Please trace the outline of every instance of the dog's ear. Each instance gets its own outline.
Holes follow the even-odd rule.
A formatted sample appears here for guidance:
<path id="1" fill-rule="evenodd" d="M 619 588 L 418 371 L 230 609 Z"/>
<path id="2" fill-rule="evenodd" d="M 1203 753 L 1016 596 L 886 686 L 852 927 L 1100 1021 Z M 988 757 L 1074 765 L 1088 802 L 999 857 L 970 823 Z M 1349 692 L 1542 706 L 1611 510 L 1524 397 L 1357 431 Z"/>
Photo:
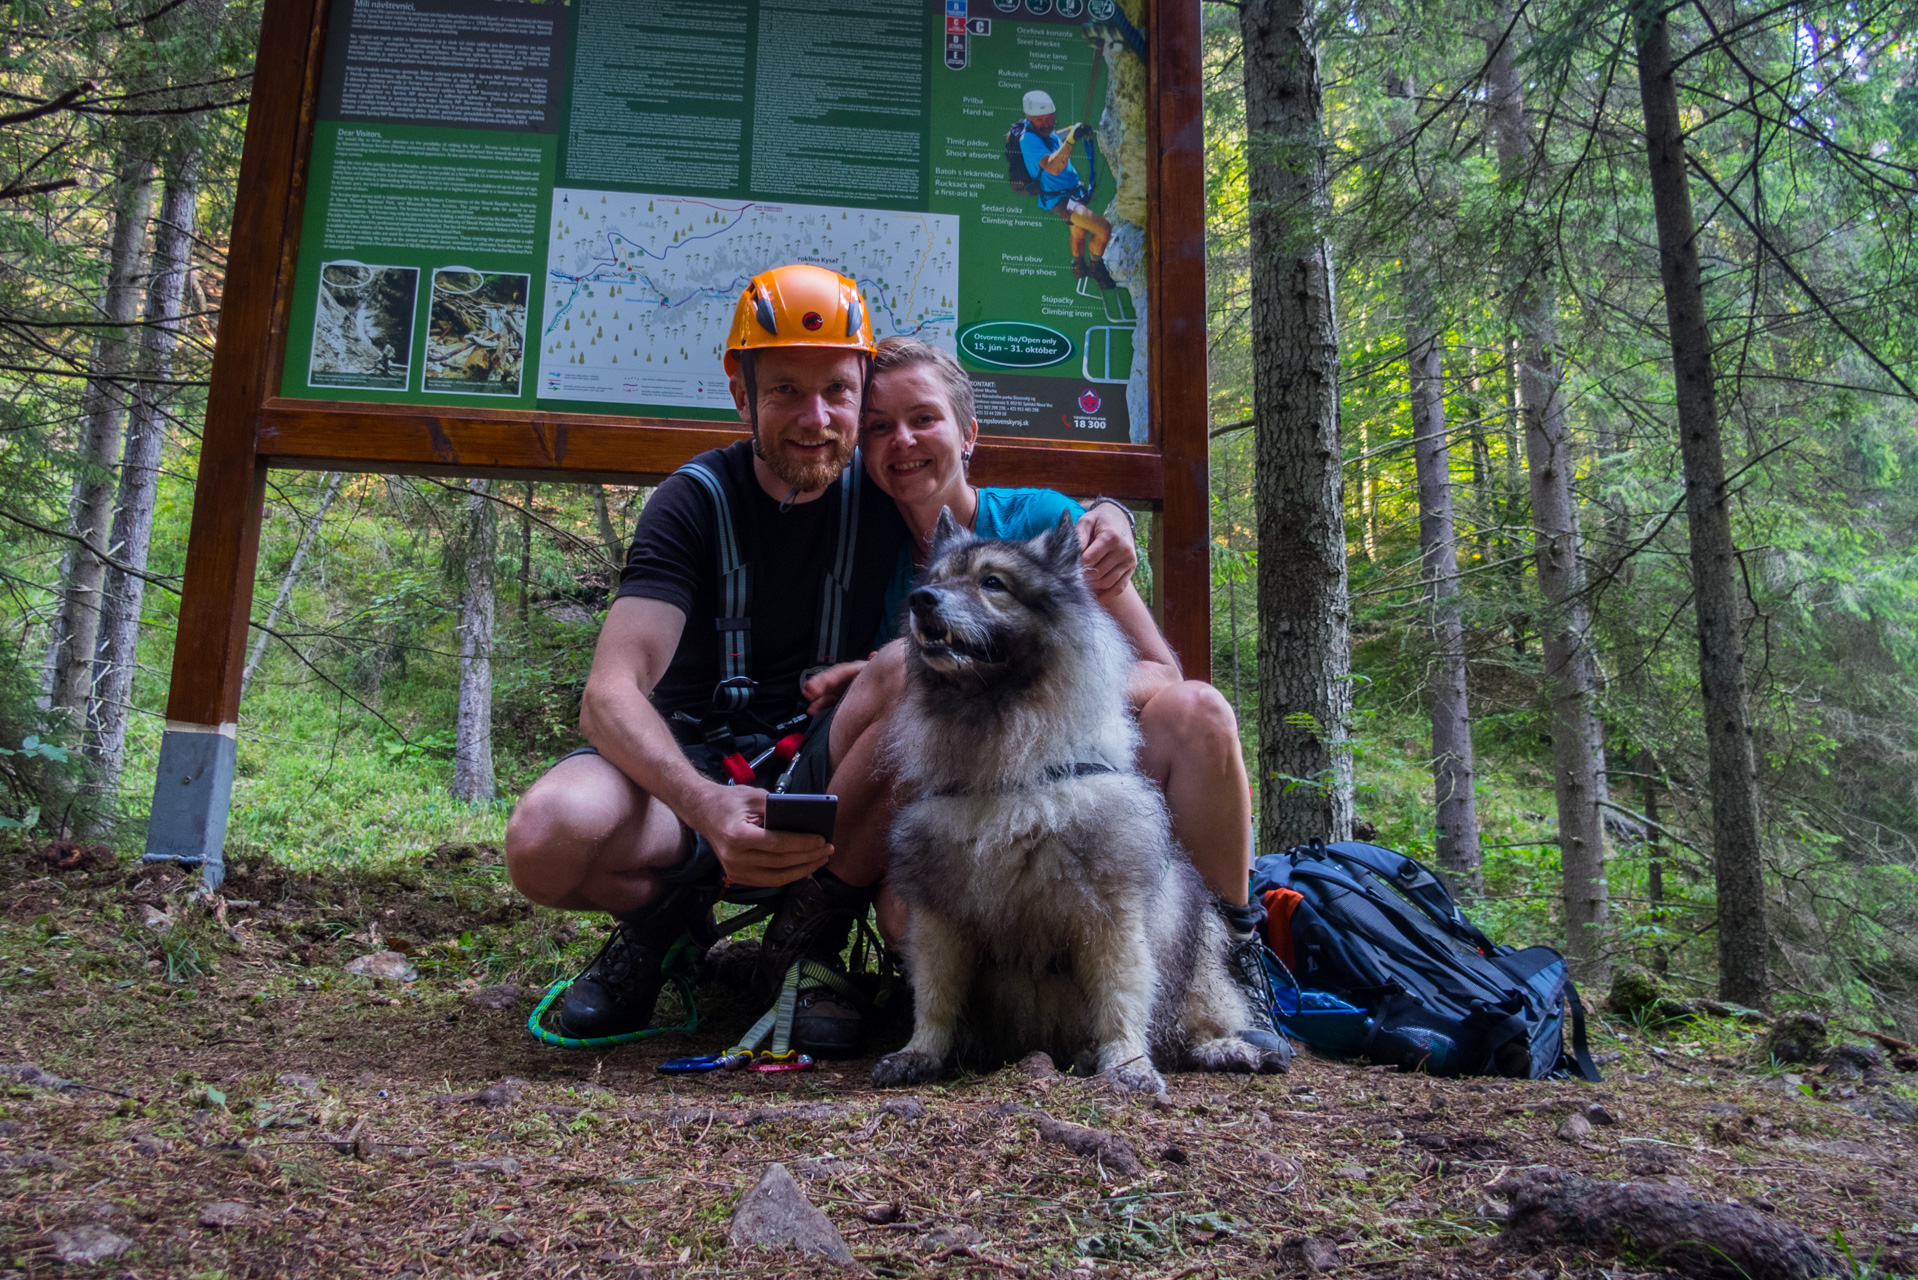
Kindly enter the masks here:
<path id="1" fill-rule="evenodd" d="M 959 527 L 949 508 L 943 507 L 932 534 L 929 547 L 929 561 L 938 559 L 955 546 L 974 539 L 972 533 Z"/>
<path id="2" fill-rule="evenodd" d="M 1073 520 L 1069 514 L 1062 513 L 1058 524 L 1035 540 L 1035 548 L 1050 568 L 1063 575 L 1070 575 L 1077 571 L 1081 560 L 1082 550 Z"/>

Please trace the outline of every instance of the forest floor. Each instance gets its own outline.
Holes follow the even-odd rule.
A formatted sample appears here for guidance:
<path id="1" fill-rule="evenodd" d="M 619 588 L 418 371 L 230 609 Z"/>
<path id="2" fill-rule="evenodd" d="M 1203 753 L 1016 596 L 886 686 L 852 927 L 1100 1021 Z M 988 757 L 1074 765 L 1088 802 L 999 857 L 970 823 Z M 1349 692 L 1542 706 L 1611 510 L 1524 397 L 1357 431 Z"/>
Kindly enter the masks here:
<path id="1" fill-rule="evenodd" d="M 0 852 L 0 1060 L 16 1065 L 0 1092 L 0 1276 L 86 1272 L 55 1259 L 55 1244 L 92 1225 L 115 1250 L 96 1270 L 135 1277 L 840 1275 L 816 1258 L 731 1249 L 727 1229 L 736 1200 L 779 1160 L 845 1237 L 860 1270 L 876 1275 L 1212 1277 L 1303 1273 L 1320 1266 L 1358 1277 L 1662 1276 L 1652 1261 L 1518 1247 L 1504 1232 L 1501 1177 L 1549 1166 L 1604 1179 L 1678 1183 L 1703 1200 L 1738 1200 L 1845 1245 L 1864 1276 L 1918 1275 L 1918 1159 L 1909 1074 L 1851 1083 L 1754 1060 L 1754 1029 L 1711 1018 L 1663 1029 L 1597 1020 L 1605 1083 L 1441 1080 L 1302 1056 L 1288 1076 L 1172 1076 L 1161 1100 L 1121 1099 L 1086 1082 L 1007 1069 L 905 1093 L 872 1090 L 866 1062 L 828 1063 L 812 1074 L 660 1076 L 661 1059 L 726 1046 L 756 1011 L 720 991 L 706 996 L 702 1029 L 601 1053 L 541 1048 L 524 1029 L 537 990 L 590 955 L 599 933 L 512 896 L 490 848 L 449 845 L 413 869 L 328 876 L 262 864 L 234 868 L 217 908 L 191 898 L 186 876 L 100 856 L 60 871 L 23 847 Z M 1092 1126 L 1125 1140 L 1138 1162 L 1081 1154 L 1041 1136 L 1042 1116 Z M 420 976 L 402 986 L 346 975 L 343 964 L 383 947 L 407 951 Z M 1611 1123 L 1560 1136 L 1595 1103 Z"/>

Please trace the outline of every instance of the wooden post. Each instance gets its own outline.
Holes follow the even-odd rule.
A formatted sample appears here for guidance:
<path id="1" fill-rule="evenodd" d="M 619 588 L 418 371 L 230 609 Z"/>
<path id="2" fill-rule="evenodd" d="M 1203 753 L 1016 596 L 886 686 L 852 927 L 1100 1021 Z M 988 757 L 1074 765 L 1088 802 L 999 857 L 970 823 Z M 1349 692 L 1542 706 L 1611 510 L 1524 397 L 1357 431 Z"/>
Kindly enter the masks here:
<path id="1" fill-rule="evenodd" d="M 144 859 L 199 865 L 207 888 L 217 887 L 224 875 L 223 847 L 235 760 L 237 718 L 264 497 L 266 465 L 256 452 L 257 416 L 278 373 L 272 337 L 281 287 L 297 247 L 297 190 L 305 165 L 290 162 L 283 148 L 289 138 L 306 139 L 301 118 L 321 28 L 315 0 L 270 0 L 264 13 L 256 85 L 243 155 L 227 281 L 201 449 L 167 709 Z"/>
<path id="2" fill-rule="evenodd" d="M 1155 596 L 1164 601 L 1163 627 L 1188 679 L 1210 680 L 1212 651 L 1210 615 L 1208 377 L 1202 91 L 1200 0 L 1152 0 L 1148 5 L 1148 151 L 1155 159 L 1148 230 L 1150 379 L 1153 423 L 1163 456 L 1163 521 L 1153 535 Z"/>

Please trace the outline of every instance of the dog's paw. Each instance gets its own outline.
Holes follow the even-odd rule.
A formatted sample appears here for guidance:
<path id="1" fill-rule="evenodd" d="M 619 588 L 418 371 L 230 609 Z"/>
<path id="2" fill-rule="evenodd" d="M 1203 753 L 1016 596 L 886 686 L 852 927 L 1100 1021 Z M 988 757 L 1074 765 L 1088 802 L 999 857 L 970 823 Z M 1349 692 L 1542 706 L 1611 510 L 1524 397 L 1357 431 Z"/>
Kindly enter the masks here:
<path id="1" fill-rule="evenodd" d="M 1193 1046 L 1188 1052 L 1188 1060 L 1191 1067 L 1199 1071 L 1249 1074 L 1260 1070 L 1262 1054 L 1260 1050 L 1242 1040 L 1232 1037 L 1221 1037 Z"/>
<path id="2" fill-rule="evenodd" d="M 872 1085 L 881 1088 L 907 1086 L 936 1080 L 942 1073 L 943 1063 L 929 1054 L 903 1050 L 886 1056 L 875 1065 L 871 1074 Z"/>
<path id="3" fill-rule="evenodd" d="M 1142 1060 L 1121 1064 L 1101 1072 L 1094 1078 L 1096 1082 L 1121 1093 L 1154 1095 L 1165 1093 L 1167 1086 L 1162 1076 L 1149 1062 Z"/>

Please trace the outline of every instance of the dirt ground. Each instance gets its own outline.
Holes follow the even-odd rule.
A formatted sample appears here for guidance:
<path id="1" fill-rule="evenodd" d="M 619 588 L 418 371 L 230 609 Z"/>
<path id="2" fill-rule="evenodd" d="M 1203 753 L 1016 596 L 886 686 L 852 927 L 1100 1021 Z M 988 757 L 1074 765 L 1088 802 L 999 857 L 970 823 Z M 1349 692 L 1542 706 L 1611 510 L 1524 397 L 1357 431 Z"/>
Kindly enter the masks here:
<path id="1" fill-rule="evenodd" d="M 868 1087 L 870 1061 L 826 1064 L 812 1074 L 660 1076 L 663 1058 L 723 1048 L 756 1012 L 734 996 L 702 993 L 702 1029 L 602 1053 L 542 1048 L 524 1030 L 536 992 L 592 954 L 598 926 L 527 908 L 505 889 L 493 850 L 457 846 L 380 878 L 295 875 L 273 866 L 237 867 L 214 906 L 191 902 L 185 877 L 94 854 L 58 870 L 27 848 L 0 852 L 0 1075 L 0 1277 L 88 1272 L 139 1277 L 753 1276 L 839 1274 L 806 1256 L 732 1249 L 726 1232 L 736 1200 L 779 1160 L 841 1232 L 861 1270 L 878 1275 L 1195 1277 L 1304 1274 L 1318 1266 L 1358 1277 L 1663 1276 L 1654 1259 L 1521 1249 L 1504 1235 L 1500 1179 L 1524 1168 L 1555 1167 L 1605 1179 L 1665 1182 L 1776 1214 L 1851 1252 L 1857 1276 L 1918 1275 L 1918 1180 L 1912 1081 L 1889 1064 L 1859 1080 L 1782 1072 L 1753 1058 L 1754 1029 L 1719 1019 L 1656 1030 L 1599 1020 L 1605 1083 L 1440 1080 L 1303 1057 L 1286 1077 L 1173 1076 L 1162 1100 L 1121 1099 L 1085 1082 L 1009 1069 L 903 1094 Z M 1081 1154 L 1040 1134 L 1046 1116 L 1111 1132 L 1137 1156 Z M 406 952 L 420 975 L 404 985 L 346 975 L 345 962 L 385 947 Z M 92 1266 L 55 1260 L 83 1226 L 113 1255 Z"/>

